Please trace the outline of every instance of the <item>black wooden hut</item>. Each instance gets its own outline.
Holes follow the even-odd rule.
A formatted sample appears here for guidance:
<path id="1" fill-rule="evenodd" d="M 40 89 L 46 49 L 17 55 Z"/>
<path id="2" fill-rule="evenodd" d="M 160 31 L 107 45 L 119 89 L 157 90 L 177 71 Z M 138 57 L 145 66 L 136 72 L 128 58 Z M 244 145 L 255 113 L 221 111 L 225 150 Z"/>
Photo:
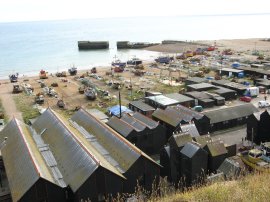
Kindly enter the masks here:
<path id="1" fill-rule="evenodd" d="M 171 172 L 170 155 L 170 146 L 166 146 L 162 148 L 160 152 L 160 163 L 162 167 L 160 171 L 160 176 L 163 177 L 167 177 L 168 181 L 170 182 L 172 181 L 171 176 Z"/>
<path id="2" fill-rule="evenodd" d="M 168 107 L 164 110 L 160 109 L 158 109 L 152 114 L 152 118 L 155 120 L 160 122 L 160 123 L 166 127 L 167 140 L 168 139 L 169 139 L 173 133 L 180 130 L 180 124 L 186 124 L 192 122 L 195 124 L 200 134 L 205 134 L 208 132 L 209 126 L 209 119 L 201 113 L 192 110 L 183 106 L 179 105 L 178 106 Z"/>
<path id="3" fill-rule="evenodd" d="M 205 112 L 203 112 L 204 115 L 209 118 L 210 122 L 210 132 L 229 128 L 248 123 L 247 122 L 247 118 L 251 115 L 256 112 L 258 112 L 258 110 L 253 104 L 249 103 L 245 104 L 243 104 L 230 107 L 223 108 L 209 111 Z"/>
<path id="4" fill-rule="evenodd" d="M 225 100 L 232 100 L 237 99 L 237 92 L 234 90 L 222 87 L 218 87 L 218 89 L 212 91 L 215 93 L 225 98 Z"/>
<path id="5" fill-rule="evenodd" d="M 193 98 L 186 96 L 182 94 L 176 93 L 172 93 L 170 94 L 165 94 L 166 97 L 173 99 L 178 101 L 179 103 L 180 104 L 186 107 L 194 107 L 195 105 L 195 100 Z"/>
<path id="6" fill-rule="evenodd" d="M 227 156 L 227 151 L 225 146 L 224 143 L 218 141 L 216 142 L 210 142 L 205 145 L 204 150 L 206 150 L 208 153 L 208 172 L 211 173 L 215 173 L 216 171 L 226 158 Z"/>
<path id="7" fill-rule="evenodd" d="M 195 77 L 189 77 L 191 78 L 187 78 L 185 81 L 185 85 L 190 85 L 194 84 L 205 83 L 209 81 L 205 78 Z"/>
<path id="8" fill-rule="evenodd" d="M 173 135 L 172 135 L 169 140 L 168 143 L 170 147 L 170 162 L 171 174 L 171 178 L 172 182 L 176 185 L 179 183 L 181 176 L 181 169 L 180 171 L 181 165 L 181 156 L 180 152 L 181 150 L 187 142 L 192 142 L 192 138 L 190 134 L 181 133 L 177 133 Z"/>
<path id="9" fill-rule="evenodd" d="M 142 148 L 144 143 L 143 138 L 144 134 L 146 134 L 145 131 L 146 127 L 144 127 L 140 129 L 138 129 L 130 124 L 129 124 L 121 119 L 120 119 L 117 117 L 111 117 L 107 123 L 105 123 L 118 133 L 124 137 L 133 144 L 135 144 L 137 147 Z"/>
<path id="10" fill-rule="evenodd" d="M 190 186 L 195 184 L 196 183 L 202 183 L 204 182 L 207 170 L 207 166 L 208 154 L 206 151 L 196 144 L 194 143 L 189 142 L 184 145 L 180 152 L 181 154 L 181 178 L 186 180 L 184 182 L 186 186 Z"/>
<path id="11" fill-rule="evenodd" d="M 247 139 L 250 141 L 252 141 L 258 145 L 263 142 L 267 142 L 270 141 L 270 115 L 268 110 L 263 111 L 265 112 L 258 112 L 253 114 L 248 118 L 247 123 Z"/>
<path id="12" fill-rule="evenodd" d="M 135 100 L 137 101 L 133 101 L 129 103 L 129 109 L 130 109 L 135 112 L 138 112 L 148 117 L 151 117 L 152 114 L 155 110 L 156 109 L 151 106 L 147 104 L 142 100 Z"/>
<path id="13" fill-rule="evenodd" d="M 32 127 L 38 137 L 48 145 L 54 155 L 56 160 L 59 165 L 59 169 L 63 176 L 63 178 L 74 194 L 74 201 L 88 200 L 95 201 L 101 201 L 112 195 L 112 196 L 116 196 L 117 193 L 123 192 L 123 186 L 126 179 L 121 172 L 121 168 L 117 167 L 117 164 L 112 165 L 109 160 L 113 161 L 113 158 L 110 157 L 110 153 L 103 149 L 101 145 L 81 128 L 72 122 L 70 122 L 49 108 L 35 121 Z"/>
<path id="14" fill-rule="evenodd" d="M 47 147 L 42 147 L 38 148 L 33 139 L 30 128 L 23 123 L 13 118 L 0 133 L 1 147 L 1 151 L 8 180 L 13 201 L 28 202 L 36 202 L 45 201 L 52 202 L 57 201 L 62 202 L 70 200 L 66 184 L 63 179 L 52 154 Z"/>
<path id="15" fill-rule="evenodd" d="M 141 114 L 136 112 L 131 116 L 135 119 L 134 121 L 138 122 L 146 126 L 148 130 L 147 131 L 147 136 L 145 142 L 145 151 L 150 153 L 151 154 L 158 154 L 161 148 L 165 145 L 167 141 L 166 136 L 166 128 L 162 125 L 155 121 Z"/>
<path id="16" fill-rule="evenodd" d="M 151 158 L 123 137 L 108 126 L 94 117 L 89 114 L 85 109 L 81 109 L 72 116 L 70 121 L 85 132 L 80 136 L 90 142 L 109 163 L 111 165 L 117 169 L 126 179 L 123 186 L 123 193 L 134 193 L 136 187 L 138 183 L 145 189 L 149 191 L 151 190 L 153 185 L 158 182 L 158 178 L 160 174 L 160 165 L 158 164 Z M 116 189 L 117 185 L 112 179 L 109 184 Z"/>

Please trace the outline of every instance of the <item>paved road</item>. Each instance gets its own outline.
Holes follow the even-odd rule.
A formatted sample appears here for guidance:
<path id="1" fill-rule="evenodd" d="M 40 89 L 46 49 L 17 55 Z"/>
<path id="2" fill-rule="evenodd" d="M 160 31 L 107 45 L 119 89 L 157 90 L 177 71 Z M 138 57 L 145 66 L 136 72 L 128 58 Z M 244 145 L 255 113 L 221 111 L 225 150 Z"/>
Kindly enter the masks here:
<path id="1" fill-rule="evenodd" d="M 7 116 L 9 120 L 13 118 L 14 117 L 18 119 L 19 120 L 23 121 L 22 115 L 20 111 L 17 110 L 13 97 L 14 95 L 12 94 L 13 84 L 9 83 L 2 83 L 0 86 L 0 98 L 2 102 L 3 107 L 5 111 L 5 115 Z"/>

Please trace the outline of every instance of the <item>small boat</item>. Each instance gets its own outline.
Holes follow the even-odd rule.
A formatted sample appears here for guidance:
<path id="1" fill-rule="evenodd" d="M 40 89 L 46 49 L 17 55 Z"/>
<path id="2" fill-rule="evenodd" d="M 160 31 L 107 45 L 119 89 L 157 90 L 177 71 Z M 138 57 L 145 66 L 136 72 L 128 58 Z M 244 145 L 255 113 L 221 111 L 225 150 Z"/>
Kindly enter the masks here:
<path id="1" fill-rule="evenodd" d="M 19 81 L 18 80 L 18 75 L 20 74 L 17 73 L 15 74 L 13 74 L 9 75 L 10 81 L 12 83 Z"/>
<path id="2" fill-rule="evenodd" d="M 48 77 L 46 71 L 42 69 L 41 71 L 40 69 L 40 74 L 39 75 L 40 79 L 47 79 Z"/>
<path id="3" fill-rule="evenodd" d="M 126 66 L 126 62 L 121 62 L 121 60 L 117 59 L 115 60 L 111 63 L 112 66 L 117 67 L 125 68 Z"/>
<path id="4" fill-rule="evenodd" d="M 72 75 L 76 75 L 77 73 L 77 68 L 75 67 L 71 67 L 73 68 L 68 69 L 69 74 L 72 76 Z"/>
<path id="5" fill-rule="evenodd" d="M 57 102 L 57 106 L 60 108 L 64 108 L 65 106 L 65 104 L 63 100 L 58 100 Z"/>
<path id="6" fill-rule="evenodd" d="M 132 59 L 127 61 L 127 64 L 130 65 L 138 65 L 142 64 L 142 60 L 141 60 L 138 58 L 135 57 L 133 58 Z"/>
<path id="7" fill-rule="evenodd" d="M 171 58 L 169 57 L 159 57 L 155 59 L 156 62 L 165 64 L 169 64 L 171 60 Z"/>
<path id="8" fill-rule="evenodd" d="M 21 93 L 22 91 L 21 87 L 17 84 L 13 84 L 13 91 L 11 92 L 16 93 Z"/>
<path id="9" fill-rule="evenodd" d="M 248 150 L 241 153 L 240 152 L 240 156 L 243 162 L 249 167 L 257 171 L 265 172 L 270 173 L 270 143 L 268 142 L 269 143 L 264 143 L 261 145 L 261 149 L 259 149 L 257 148 Z"/>
<path id="10" fill-rule="evenodd" d="M 96 91 L 92 88 L 88 88 L 86 89 L 85 89 L 84 93 L 87 98 L 87 99 L 91 100 L 95 100 L 97 96 L 97 95 Z"/>

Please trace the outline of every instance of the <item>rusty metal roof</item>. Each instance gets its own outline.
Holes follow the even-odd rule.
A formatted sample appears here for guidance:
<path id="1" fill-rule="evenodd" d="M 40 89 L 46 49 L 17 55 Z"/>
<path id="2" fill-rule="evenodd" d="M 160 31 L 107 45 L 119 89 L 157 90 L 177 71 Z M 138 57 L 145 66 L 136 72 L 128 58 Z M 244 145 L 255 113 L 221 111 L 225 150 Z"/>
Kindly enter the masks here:
<path id="1" fill-rule="evenodd" d="M 74 127 L 70 126 L 68 121 L 58 115 L 49 108 L 36 120 L 33 126 L 37 133 L 41 134 L 42 138 L 45 143 L 49 145 L 58 162 L 61 166 L 59 168 L 66 182 L 71 188 L 74 192 L 78 190 L 84 183 L 95 171 L 100 165 L 110 171 L 123 177 L 118 171 L 109 164 L 107 162 L 94 148 L 89 148 L 86 140 L 85 142 L 81 139 L 77 138 L 79 132 Z"/>
<path id="2" fill-rule="evenodd" d="M 108 126 L 100 121 L 83 109 L 78 110 L 71 118 L 72 121 L 76 122 L 79 126 L 84 128 L 87 132 L 93 135 L 97 140 L 100 145 L 108 151 L 111 156 L 119 165 L 123 170 L 125 172 L 131 167 L 140 156 L 144 157 L 156 164 L 156 162 L 151 158 L 123 137 Z"/>
<path id="3" fill-rule="evenodd" d="M 38 179 L 42 178 L 61 187 L 66 187 L 65 183 L 60 182 L 55 179 L 52 172 L 47 165 L 42 156 L 31 135 L 30 129 L 23 123 L 15 119 L 11 120 L 0 134 L 1 143 L 2 141 L 3 143 L 4 137 L 8 137 L 4 145 L 1 150 L 8 179 L 12 197 L 13 201 L 17 201 L 36 183 Z"/>

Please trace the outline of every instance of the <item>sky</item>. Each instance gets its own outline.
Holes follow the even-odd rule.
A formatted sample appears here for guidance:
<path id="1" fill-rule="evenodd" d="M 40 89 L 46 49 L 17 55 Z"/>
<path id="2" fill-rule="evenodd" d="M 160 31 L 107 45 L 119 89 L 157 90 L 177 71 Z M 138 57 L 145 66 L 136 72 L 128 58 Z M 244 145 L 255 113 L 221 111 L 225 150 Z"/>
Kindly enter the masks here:
<path id="1" fill-rule="evenodd" d="M 49 20 L 77 19 L 88 18 L 102 18 L 119 17 L 154 16 L 170 16 L 193 15 L 205 15 L 228 14 L 253 14 L 270 13 L 269 0 L 189 0 L 0 0 L 0 22 L 32 21 Z"/>

